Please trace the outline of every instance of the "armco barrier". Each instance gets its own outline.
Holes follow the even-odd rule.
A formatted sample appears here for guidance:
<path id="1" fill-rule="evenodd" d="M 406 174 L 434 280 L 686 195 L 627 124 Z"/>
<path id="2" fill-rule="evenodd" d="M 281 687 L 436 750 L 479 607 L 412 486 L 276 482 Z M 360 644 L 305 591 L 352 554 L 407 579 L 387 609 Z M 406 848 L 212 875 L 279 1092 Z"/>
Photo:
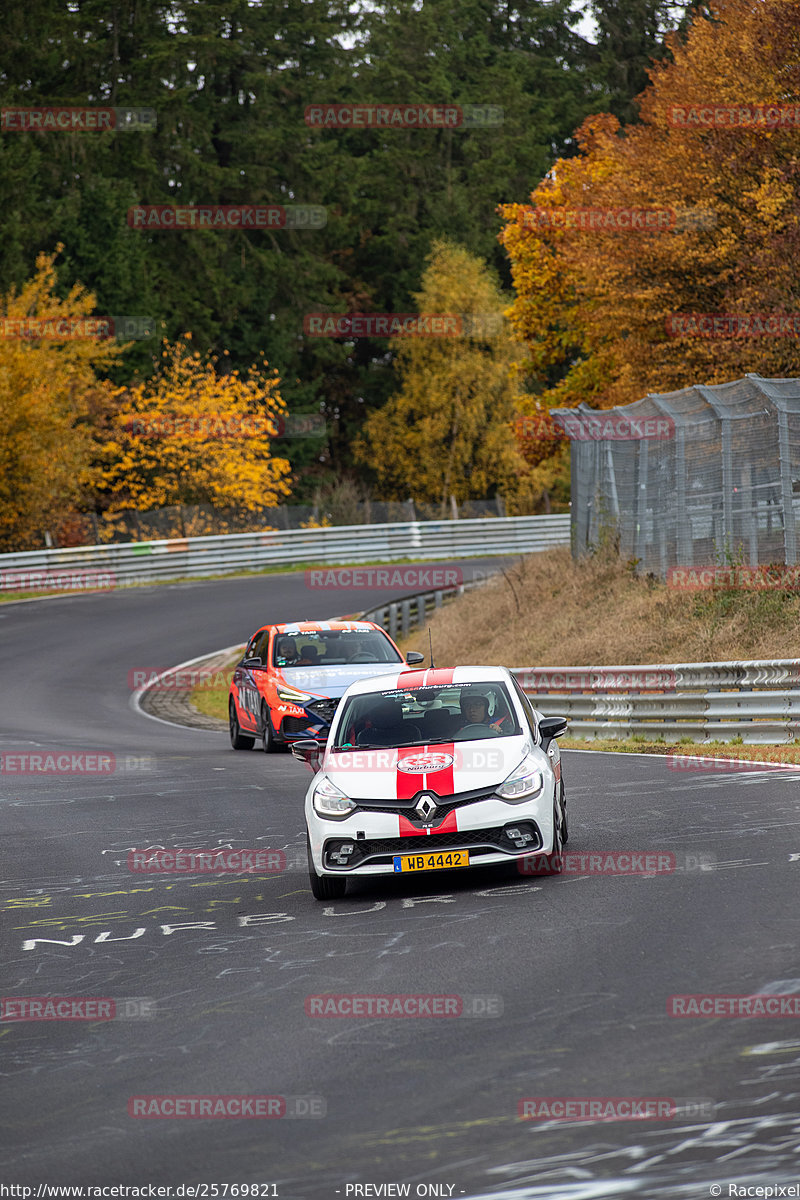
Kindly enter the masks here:
<path id="1" fill-rule="evenodd" d="M 457 558 L 527 553 L 570 544 L 570 515 L 566 514 L 445 521 L 428 521 L 290 530 L 273 530 L 255 533 L 33 551 L 0 555 L 0 590 L 36 590 L 44 585 L 22 588 L 17 576 L 45 571 L 87 571 L 107 573 L 115 585 L 208 576 L 304 563 L 335 564 Z"/>
<path id="2" fill-rule="evenodd" d="M 746 744 L 774 744 L 792 742 L 800 737 L 800 660 L 760 660 L 735 662 L 551 668 L 516 668 L 512 671 L 536 708 L 548 715 L 564 715 L 570 718 L 570 733 L 588 739 L 641 735 L 674 739 L 689 737 L 696 741 L 730 741 L 738 737 Z"/>

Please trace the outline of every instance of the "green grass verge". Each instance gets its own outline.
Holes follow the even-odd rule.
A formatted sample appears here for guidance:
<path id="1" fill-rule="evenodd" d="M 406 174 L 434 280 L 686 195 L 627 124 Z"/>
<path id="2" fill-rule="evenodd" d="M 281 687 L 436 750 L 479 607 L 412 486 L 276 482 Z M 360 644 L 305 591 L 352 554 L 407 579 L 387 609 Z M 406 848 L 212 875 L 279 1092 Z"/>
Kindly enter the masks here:
<path id="1" fill-rule="evenodd" d="M 215 674 L 214 678 L 208 685 L 201 683 L 193 690 L 189 697 L 190 702 L 194 708 L 205 715 L 218 718 L 227 724 L 228 718 L 228 700 L 230 680 L 235 666 L 240 659 L 244 648 L 243 644 Z"/>

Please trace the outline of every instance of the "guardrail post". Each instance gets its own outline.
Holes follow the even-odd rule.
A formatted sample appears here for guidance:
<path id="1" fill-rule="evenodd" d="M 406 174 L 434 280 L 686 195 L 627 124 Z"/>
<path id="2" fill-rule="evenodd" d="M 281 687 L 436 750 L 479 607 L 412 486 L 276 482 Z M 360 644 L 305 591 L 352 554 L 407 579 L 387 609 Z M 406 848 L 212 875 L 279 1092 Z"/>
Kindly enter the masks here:
<path id="1" fill-rule="evenodd" d="M 786 565 L 795 565 L 797 561 L 797 546 L 795 516 L 793 502 L 791 457 L 789 444 L 788 413 L 783 409 L 779 409 L 778 414 L 779 448 L 782 504 L 784 527 L 784 551 Z"/>
<path id="2" fill-rule="evenodd" d="M 411 604 L 410 600 L 404 600 L 401 605 L 402 617 L 402 637 L 405 638 L 409 635 L 411 615 L 410 614 Z"/>

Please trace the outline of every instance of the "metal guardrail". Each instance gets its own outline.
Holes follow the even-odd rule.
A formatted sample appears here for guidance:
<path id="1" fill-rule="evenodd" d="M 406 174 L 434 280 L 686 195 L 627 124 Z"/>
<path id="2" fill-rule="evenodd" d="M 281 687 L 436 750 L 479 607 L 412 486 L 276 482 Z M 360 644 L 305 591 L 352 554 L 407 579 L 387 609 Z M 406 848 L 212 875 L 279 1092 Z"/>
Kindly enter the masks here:
<path id="1" fill-rule="evenodd" d="M 800 737 L 800 660 L 755 660 L 724 663 L 663 664 L 613 667 L 516 668 L 512 671 L 536 707 L 548 715 L 562 714 L 570 718 L 570 730 L 575 736 L 590 739 L 639 735 L 677 739 L 688 736 L 696 741 L 729 741 L 740 737 L 745 744 L 772 744 L 792 742 Z"/>
<path id="2" fill-rule="evenodd" d="M 0 555 L 0 591 L 45 590 L 48 574 L 59 578 L 59 590 L 81 590 L 175 578 L 188 578 L 304 563 L 325 565 L 396 561 L 402 559 L 466 558 L 472 556 L 529 553 L 570 543 L 570 515 L 566 514 L 445 521 L 428 521 L 291 530 L 272 530 L 254 533 L 32 551 Z M 79 573 L 95 577 L 81 586 Z"/>

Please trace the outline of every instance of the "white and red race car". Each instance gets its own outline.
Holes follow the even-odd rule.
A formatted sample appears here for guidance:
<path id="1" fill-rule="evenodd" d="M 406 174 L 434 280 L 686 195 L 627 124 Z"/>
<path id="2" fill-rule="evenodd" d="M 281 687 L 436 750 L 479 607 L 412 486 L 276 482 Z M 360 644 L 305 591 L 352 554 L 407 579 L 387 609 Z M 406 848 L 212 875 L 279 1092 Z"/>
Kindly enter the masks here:
<path id="1" fill-rule="evenodd" d="M 546 717 L 534 710 L 511 673 L 506 668 L 473 666 L 448 669 L 406 670 L 353 683 L 341 698 L 326 743 L 311 738 L 294 742 L 292 753 L 315 771 L 305 799 L 311 891 L 318 900 L 343 897 L 348 878 L 494 865 L 533 855 L 547 855 L 559 871 L 561 847 L 568 835 L 565 797 L 557 739 L 568 727 L 563 717 Z"/>

